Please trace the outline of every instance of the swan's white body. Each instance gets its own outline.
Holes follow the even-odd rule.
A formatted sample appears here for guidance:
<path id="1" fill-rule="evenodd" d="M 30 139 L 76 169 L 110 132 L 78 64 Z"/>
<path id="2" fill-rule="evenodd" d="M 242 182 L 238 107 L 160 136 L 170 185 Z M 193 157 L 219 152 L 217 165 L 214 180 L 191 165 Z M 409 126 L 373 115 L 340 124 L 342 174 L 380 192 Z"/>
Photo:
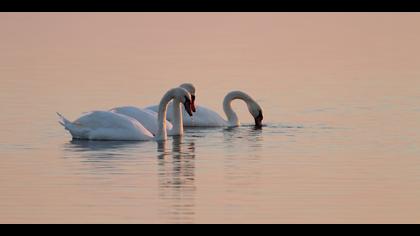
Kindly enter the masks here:
<path id="1" fill-rule="evenodd" d="M 60 115 L 61 119 L 61 123 L 70 133 L 74 139 L 101 140 L 139 141 L 151 140 L 155 137 L 135 119 L 116 113 L 105 111 L 93 111 L 85 114 L 73 122 L 68 121 L 67 119 Z"/>
<path id="2" fill-rule="evenodd" d="M 158 128 L 155 136 L 137 120 L 129 116 L 109 111 L 95 111 L 87 113 L 75 121 L 71 122 L 58 113 L 61 119 L 60 123 L 68 130 L 75 139 L 102 140 L 147 141 L 145 140 L 166 140 L 167 138 L 166 116 L 168 103 L 173 99 L 176 99 L 175 103 L 187 99 L 192 100 L 190 95 L 184 88 L 176 88 L 168 91 L 163 97 L 159 105 L 157 120 Z"/>
<path id="3" fill-rule="evenodd" d="M 258 116 L 260 111 L 262 110 L 258 103 L 247 94 L 243 92 L 239 91 L 232 91 L 225 96 L 223 103 L 223 108 L 227 118 L 227 120 L 223 119 L 219 114 L 212 110 L 208 108 L 201 106 L 197 106 L 193 117 L 188 116 L 188 115 L 184 109 L 182 109 L 183 121 L 183 125 L 187 127 L 231 127 L 240 126 L 240 123 L 236 113 L 232 110 L 231 103 L 232 101 L 238 99 L 245 101 L 248 107 L 249 111 L 254 118 Z M 167 120 L 172 121 L 173 119 L 173 110 L 171 110 L 171 106 L 169 106 L 167 116 Z M 147 110 L 156 111 L 158 110 L 158 106 L 151 106 L 144 108 Z"/>
<path id="4" fill-rule="evenodd" d="M 194 113 L 194 117 L 190 118 L 184 108 L 182 109 L 183 123 L 184 127 L 220 127 L 229 126 L 228 122 L 224 119 L 216 112 L 208 108 L 201 106 L 196 106 L 196 112 Z M 173 109 L 170 104 L 168 108 L 167 118 L 168 122 L 173 120 Z M 155 106 L 149 106 L 144 109 L 149 111 L 154 112 L 158 110 L 158 105 L 153 105 Z"/>
<path id="5" fill-rule="evenodd" d="M 158 130 L 159 125 L 158 124 L 158 113 L 153 111 L 139 108 L 132 106 L 126 106 L 124 107 L 117 107 L 110 110 L 112 112 L 128 116 L 135 119 L 141 123 L 145 128 L 153 134 L 156 134 Z M 173 124 L 168 121 L 166 121 L 167 130 L 169 135 L 172 135 L 171 131 L 173 128 Z"/>

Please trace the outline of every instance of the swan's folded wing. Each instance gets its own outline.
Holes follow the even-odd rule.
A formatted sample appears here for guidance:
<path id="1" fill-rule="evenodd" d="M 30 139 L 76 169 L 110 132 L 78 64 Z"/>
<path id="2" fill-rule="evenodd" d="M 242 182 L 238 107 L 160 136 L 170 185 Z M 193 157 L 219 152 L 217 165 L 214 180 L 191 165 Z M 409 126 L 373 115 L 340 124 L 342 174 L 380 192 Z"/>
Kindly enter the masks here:
<path id="1" fill-rule="evenodd" d="M 197 106 L 196 111 L 191 118 L 183 108 L 183 110 L 184 126 L 197 127 L 220 127 L 225 126 L 228 124 L 227 123 L 219 114 L 212 110 L 208 108 L 200 106 Z"/>
<path id="2" fill-rule="evenodd" d="M 135 119 L 139 122 L 147 129 L 151 132 L 151 133 L 156 134 L 158 130 L 158 118 L 157 113 L 154 112 L 150 110 L 127 106 L 128 107 L 120 107 L 112 109 L 111 111 L 116 113 L 125 115 L 131 117 Z M 167 122 L 167 129 L 172 129 L 172 124 L 169 122 Z"/>

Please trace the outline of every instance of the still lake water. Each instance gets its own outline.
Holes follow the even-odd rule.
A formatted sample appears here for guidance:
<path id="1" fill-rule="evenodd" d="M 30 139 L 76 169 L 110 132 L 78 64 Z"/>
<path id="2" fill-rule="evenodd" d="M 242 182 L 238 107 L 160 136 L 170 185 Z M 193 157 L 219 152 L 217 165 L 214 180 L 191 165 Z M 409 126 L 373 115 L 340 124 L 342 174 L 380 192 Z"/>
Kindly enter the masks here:
<path id="1" fill-rule="evenodd" d="M 420 223 L 420 43 L 420 14 L 368 13 L 143 13 L 0 13 L 0 107 L 0 223 L 291 223 Z M 184 82 L 193 82 L 197 89 L 197 104 L 209 107 L 223 115 L 222 102 L 224 95 L 231 90 L 244 90 L 255 98 L 264 109 L 264 127 L 256 130 L 252 125 L 253 120 L 242 101 L 233 103 L 244 126 L 236 128 L 187 128 L 184 137 L 169 138 L 168 142 L 120 142 L 74 141 L 57 122 L 56 110 L 72 120 L 83 112 L 125 105 L 144 107 L 157 103 L 166 90 Z"/>

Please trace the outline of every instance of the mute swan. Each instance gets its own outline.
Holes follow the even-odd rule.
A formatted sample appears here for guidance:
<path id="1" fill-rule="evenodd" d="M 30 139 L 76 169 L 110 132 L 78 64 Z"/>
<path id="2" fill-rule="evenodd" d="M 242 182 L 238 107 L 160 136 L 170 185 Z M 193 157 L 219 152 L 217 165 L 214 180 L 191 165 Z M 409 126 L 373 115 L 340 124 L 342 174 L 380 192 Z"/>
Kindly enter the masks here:
<path id="1" fill-rule="evenodd" d="M 144 127 L 152 133 L 155 134 L 157 133 L 159 125 L 157 121 L 157 109 L 154 111 L 146 109 L 143 109 L 131 106 L 127 106 L 123 107 L 117 107 L 110 110 L 112 112 L 125 115 L 133 118 L 140 122 Z M 170 110 L 172 119 L 172 124 L 169 122 L 167 122 L 168 135 L 183 135 L 183 117 L 181 114 L 180 102 L 176 97 L 172 103 Z M 178 86 L 188 91 L 191 95 L 192 102 L 191 103 L 191 109 L 194 113 L 196 111 L 195 106 L 195 87 L 189 83 L 185 83 Z"/>
<path id="2" fill-rule="evenodd" d="M 188 117 L 185 111 L 183 111 L 183 122 L 184 126 L 189 127 L 223 127 L 227 126 L 229 127 L 240 126 L 240 123 L 238 119 L 237 115 L 233 110 L 231 106 L 231 102 L 236 99 L 239 99 L 245 101 L 247 105 L 249 111 L 254 118 L 256 126 L 262 126 L 263 114 L 262 109 L 256 101 L 246 93 L 239 91 L 232 91 L 225 96 L 223 103 L 223 108 L 228 120 L 224 120 L 219 114 L 212 110 L 201 106 L 197 106 L 193 117 Z M 171 106 L 168 110 L 167 118 L 170 122 L 173 120 L 171 108 Z M 145 108 L 153 111 L 157 111 L 157 106 L 152 106 Z"/>
<path id="3" fill-rule="evenodd" d="M 102 140 L 139 141 L 154 140 L 158 141 L 167 139 L 166 120 L 166 116 L 168 104 L 171 100 L 176 99 L 183 103 L 187 112 L 192 116 L 191 105 L 191 96 L 184 88 L 175 88 L 168 91 L 161 100 L 159 105 L 158 118 L 157 116 L 159 127 L 155 136 L 151 133 L 139 122 L 133 118 L 120 114 L 108 111 L 96 111 L 90 112 L 82 116 L 74 122 L 71 122 L 58 113 L 61 119 L 59 123 L 65 127 L 75 139 Z"/>

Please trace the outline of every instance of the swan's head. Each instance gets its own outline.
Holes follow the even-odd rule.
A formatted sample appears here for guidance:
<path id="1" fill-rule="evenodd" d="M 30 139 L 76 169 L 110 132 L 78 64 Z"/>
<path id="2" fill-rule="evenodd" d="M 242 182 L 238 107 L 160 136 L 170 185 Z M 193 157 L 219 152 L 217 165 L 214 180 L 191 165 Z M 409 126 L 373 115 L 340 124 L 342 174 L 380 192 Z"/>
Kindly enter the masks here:
<path id="1" fill-rule="evenodd" d="M 195 104 L 195 100 L 196 96 L 195 97 L 196 90 L 194 86 L 190 83 L 183 83 L 185 84 L 181 84 L 179 87 L 183 88 L 188 91 L 191 95 L 191 108 L 193 112 L 196 112 Z"/>
<path id="2" fill-rule="evenodd" d="M 248 103 L 248 109 L 251 114 L 254 118 L 255 122 L 255 126 L 260 127 L 262 126 L 263 115 L 263 111 L 261 107 L 254 101 Z"/>
<path id="3" fill-rule="evenodd" d="M 184 106 L 187 113 L 191 116 L 193 115 L 192 112 L 193 103 L 192 102 L 192 98 L 190 94 L 186 89 L 182 88 L 178 88 L 176 89 L 175 90 L 175 97 L 177 97 Z"/>

